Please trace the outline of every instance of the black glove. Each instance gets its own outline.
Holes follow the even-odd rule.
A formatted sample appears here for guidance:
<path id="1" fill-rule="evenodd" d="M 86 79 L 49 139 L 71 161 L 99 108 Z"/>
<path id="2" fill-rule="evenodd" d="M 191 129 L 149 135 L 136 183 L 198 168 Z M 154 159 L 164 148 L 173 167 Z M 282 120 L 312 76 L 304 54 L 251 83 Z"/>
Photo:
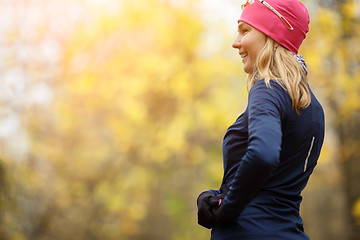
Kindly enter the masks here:
<path id="1" fill-rule="evenodd" d="M 214 194 L 208 192 L 204 192 L 200 194 L 197 200 L 198 211 L 197 216 L 198 214 L 198 224 L 207 228 L 210 229 L 215 225 L 216 221 L 216 217 L 211 210 L 210 203 L 210 198 L 214 198 L 215 197 Z"/>
<path id="2" fill-rule="evenodd" d="M 218 199 L 218 204 L 216 207 L 212 207 L 211 210 L 213 215 L 215 215 L 216 221 L 217 222 L 228 222 L 234 219 L 237 215 L 237 213 L 232 210 L 226 209 L 226 206 L 222 205 L 221 202 L 226 195 L 229 191 L 229 188 L 225 185 L 223 185 L 220 190 L 222 192 L 217 197 L 222 200 L 220 202 Z"/>
<path id="3" fill-rule="evenodd" d="M 221 202 L 225 197 L 227 193 L 229 190 L 227 186 L 226 185 L 222 185 L 220 189 L 220 193 L 216 196 L 213 194 L 208 192 L 204 192 L 200 194 L 197 201 L 198 209 L 198 224 L 207 228 L 210 229 L 217 223 L 216 211 L 219 207 L 221 203 Z"/>
<path id="4" fill-rule="evenodd" d="M 229 189 L 226 185 L 222 185 L 220 189 L 220 194 L 219 194 L 216 196 L 211 197 L 209 200 L 210 206 L 212 210 L 218 208 L 219 208 L 220 204 L 227 194 L 229 190 Z"/>

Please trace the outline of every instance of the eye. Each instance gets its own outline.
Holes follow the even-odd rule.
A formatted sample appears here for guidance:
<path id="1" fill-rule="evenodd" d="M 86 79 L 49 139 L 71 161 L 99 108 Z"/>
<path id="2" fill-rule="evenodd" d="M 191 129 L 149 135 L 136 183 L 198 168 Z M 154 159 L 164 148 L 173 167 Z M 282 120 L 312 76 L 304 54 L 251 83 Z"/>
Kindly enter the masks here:
<path id="1" fill-rule="evenodd" d="M 248 28 L 240 28 L 238 32 L 241 34 L 245 35 L 246 34 L 251 30 Z"/>
<path id="2" fill-rule="evenodd" d="M 248 33 L 250 30 L 251 32 L 251 28 L 248 24 L 242 23 L 240 25 L 239 23 L 238 29 L 238 33 L 242 35 L 244 35 Z"/>

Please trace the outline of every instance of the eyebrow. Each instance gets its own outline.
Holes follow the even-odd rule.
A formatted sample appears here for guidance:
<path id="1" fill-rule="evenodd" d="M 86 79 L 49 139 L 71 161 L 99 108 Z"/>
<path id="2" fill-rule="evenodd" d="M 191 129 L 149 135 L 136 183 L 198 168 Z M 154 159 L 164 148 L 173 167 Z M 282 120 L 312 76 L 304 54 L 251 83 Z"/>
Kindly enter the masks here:
<path id="1" fill-rule="evenodd" d="M 238 28 L 239 30 L 241 26 L 242 28 L 242 25 L 246 24 L 243 22 L 239 22 L 238 24 Z"/>
<path id="2" fill-rule="evenodd" d="M 240 29 L 245 27 L 250 25 L 244 22 L 239 22 L 238 26 L 238 30 L 240 30 Z"/>

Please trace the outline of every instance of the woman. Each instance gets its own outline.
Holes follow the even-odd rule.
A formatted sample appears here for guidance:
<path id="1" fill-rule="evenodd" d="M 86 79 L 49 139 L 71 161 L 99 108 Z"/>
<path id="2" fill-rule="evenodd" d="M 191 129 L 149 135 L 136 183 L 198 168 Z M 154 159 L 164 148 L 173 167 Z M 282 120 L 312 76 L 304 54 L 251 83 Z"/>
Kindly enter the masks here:
<path id="1" fill-rule="evenodd" d="M 248 0 L 238 22 L 238 35 L 232 46 L 238 50 L 243 62 L 243 69 L 248 75 L 248 84 L 249 88 L 248 105 L 245 111 L 226 132 L 223 143 L 224 176 L 220 190 L 209 190 L 200 194 L 197 201 L 198 207 L 198 221 L 201 226 L 212 228 L 211 239 L 291 240 L 309 239 L 303 229 L 303 223 L 299 213 L 300 204 L 302 199 L 301 194 L 318 160 L 324 137 L 324 116 L 322 108 L 307 84 L 306 73 L 306 65 L 301 56 L 296 54 L 308 31 L 309 15 L 304 5 L 296 0 Z"/>

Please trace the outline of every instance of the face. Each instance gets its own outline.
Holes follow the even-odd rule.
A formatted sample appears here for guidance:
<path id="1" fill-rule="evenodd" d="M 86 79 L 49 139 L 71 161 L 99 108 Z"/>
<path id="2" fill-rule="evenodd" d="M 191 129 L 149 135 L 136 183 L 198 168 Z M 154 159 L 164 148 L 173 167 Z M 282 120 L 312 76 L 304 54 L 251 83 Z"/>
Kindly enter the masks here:
<path id="1" fill-rule="evenodd" d="M 253 73 L 255 63 L 258 55 L 264 46 L 266 42 L 266 35 L 254 28 L 248 24 L 243 22 L 239 22 L 238 29 L 238 34 L 235 40 L 232 45 L 232 47 L 239 50 L 239 55 L 241 56 L 243 64 L 243 70 L 249 74 Z"/>

